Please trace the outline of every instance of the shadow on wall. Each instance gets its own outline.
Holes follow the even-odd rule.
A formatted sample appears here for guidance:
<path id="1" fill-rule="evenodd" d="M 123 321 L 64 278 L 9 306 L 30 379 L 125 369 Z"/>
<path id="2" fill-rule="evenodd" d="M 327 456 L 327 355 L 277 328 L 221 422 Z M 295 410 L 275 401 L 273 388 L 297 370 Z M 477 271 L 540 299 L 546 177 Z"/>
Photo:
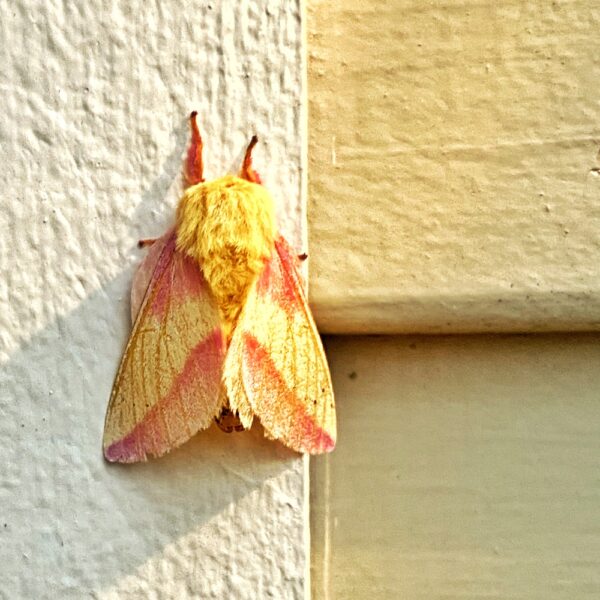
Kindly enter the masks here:
<path id="1" fill-rule="evenodd" d="M 294 543 L 288 550 L 292 554 L 284 572 L 272 555 L 282 549 L 270 546 L 272 539 L 302 540 L 302 490 L 298 488 L 303 460 L 280 444 L 264 439 L 260 426 L 239 434 L 225 434 L 214 426 L 169 455 L 145 464 L 125 466 L 105 464 L 101 452 L 103 420 L 112 384 L 129 329 L 129 291 L 133 270 L 143 255 L 141 251 L 137 261 L 82 302 L 77 309 L 52 323 L 25 343 L 5 363 L 0 374 L 1 397 L 2 475 L 0 479 L 0 527 L 4 586 L 22 597 L 117 597 L 120 586 L 126 586 L 127 593 L 166 590 L 174 597 L 193 595 L 224 597 L 226 593 L 242 598 L 251 590 L 263 590 L 265 594 L 284 579 L 301 586 L 303 578 L 303 556 L 294 556 Z M 181 157 L 187 141 L 187 121 L 181 126 L 176 150 L 170 156 L 162 173 L 143 196 L 138 212 L 164 211 L 167 188 L 181 172 Z M 278 515 L 264 523 L 265 506 Z M 249 584 L 250 572 L 263 578 Z"/>

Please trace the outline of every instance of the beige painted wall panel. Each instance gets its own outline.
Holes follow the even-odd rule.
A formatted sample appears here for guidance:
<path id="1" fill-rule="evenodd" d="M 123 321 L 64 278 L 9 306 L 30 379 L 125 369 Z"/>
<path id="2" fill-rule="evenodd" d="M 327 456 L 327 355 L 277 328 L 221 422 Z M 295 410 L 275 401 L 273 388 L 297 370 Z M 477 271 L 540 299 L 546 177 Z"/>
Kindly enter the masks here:
<path id="1" fill-rule="evenodd" d="M 475 599 L 579 600 L 600 598 L 600 337 L 597 333 L 561 336 L 332 338 L 326 341 L 338 398 L 339 444 L 332 456 L 312 460 L 313 587 L 315 600 L 351 599 L 456 600 Z"/>
<path id="2" fill-rule="evenodd" d="M 600 97 L 600 2 L 456 2 L 313 0 L 309 1 L 309 197 L 312 300 L 320 327 L 327 332 L 452 332 L 593 329 L 600 328 Z"/>

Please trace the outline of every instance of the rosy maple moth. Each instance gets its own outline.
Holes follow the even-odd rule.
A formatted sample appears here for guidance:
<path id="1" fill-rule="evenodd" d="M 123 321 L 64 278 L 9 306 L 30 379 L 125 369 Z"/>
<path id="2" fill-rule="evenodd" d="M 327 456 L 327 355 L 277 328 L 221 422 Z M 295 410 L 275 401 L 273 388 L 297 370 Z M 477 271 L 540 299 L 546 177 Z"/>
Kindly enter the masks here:
<path id="1" fill-rule="evenodd" d="M 225 431 L 248 429 L 257 416 L 267 437 L 279 440 L 296 451 L 316 454 L 333 450 L 336 438 L 336 418 L 331 380 L 323 347 L 313 320 L 298 267 L 304 256 L 298 256 L 277 231 L 273 201 L 252 165 L 251 151 L 258 139 L 254 136 L 247 149 L 239 176 L 228 175 L 206 183 L 203 178 L 202 141 L 193 111 L 190 118 L 192 137 L 185 169 L 187 185 L 177 207 L 175 225 L 160 238 L 139 243 L 150 248 L 134 278 L 131 295 L 133 327 L 113 387 L 106 415 L 103 445 L 105 459 L 112 462 L 137 462 L 169 452 L 215 421 Z"/>

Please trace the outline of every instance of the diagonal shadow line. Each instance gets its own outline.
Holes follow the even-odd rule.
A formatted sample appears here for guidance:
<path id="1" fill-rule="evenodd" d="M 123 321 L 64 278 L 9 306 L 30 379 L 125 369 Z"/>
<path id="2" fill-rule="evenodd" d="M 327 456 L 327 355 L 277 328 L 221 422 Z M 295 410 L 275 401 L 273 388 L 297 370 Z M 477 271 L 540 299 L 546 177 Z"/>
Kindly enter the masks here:
<path id="1" fill-rule="evenodd" d="M 257 510 L 270 502 L 289 504 L 290 497 L 302 498 L 302 491 L 292 488 L 301 478 L 286 480 L 292 489 L 266 489 L 285 474 L 302 472 L 300 456 L 276 442 L 266 440 L 259 425 L 248 432 L 227 435 L 213 426 L 164 458 L 138 465 L 124 466 L 105 464 L 100 450 L 104 414 L 116 369 L 129 332 L 129 291 L 134 265 L 129 266 L 115 278 L 107 281 L 69 313 L 56 319 L 21 345 L 0 370 L 0 435 L 4 441 L 0 455 L 3 467 L 0 479 L 0 527 L 3 562 L 3 579 L 7 589 L 20 590 L 23 597 L 65 597 L 72 592 L 79 596 L 109 587 L 173 543 L 254 492 L 259 494 Z M 182 150 L 187 142 L 187 121 L 177 134 L 177 147 L 168 158 L 161 174 L 144 194 L 137 212 L 164 205 L 164 197 L 174 178 L 180 175 Z M 229 531 L 220 544 L 224 549 L 238 545 L 235 532 Z M 291 525 L 301 537 L 303 507 L 298 505 L 299 520 Z M 61 582 L 61 589 L 48 589 L 46 581 Z M 286 536 L 295 533 L 281 526 Z"/>

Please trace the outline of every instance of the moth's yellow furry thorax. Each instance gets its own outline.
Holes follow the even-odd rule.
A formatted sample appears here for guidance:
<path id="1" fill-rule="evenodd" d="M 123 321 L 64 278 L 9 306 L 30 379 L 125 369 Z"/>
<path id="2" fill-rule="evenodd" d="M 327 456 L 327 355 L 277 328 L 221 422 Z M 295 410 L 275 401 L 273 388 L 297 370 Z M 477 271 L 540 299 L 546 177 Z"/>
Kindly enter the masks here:
<path id="1" fill-rule="evenodd" d="M 250 286 L 263 268 L 265 260 L 272 254 L 276 233 L 275 214 L 273 201 L 267 190 L 263 186 L 229 175 L 216 180 L 195 185 L 186 190 L 178 205 L 176 218 L 177 248 L 196 260 L 200 265 L 226 323 L 230 326 L 235 322 Z"/>

